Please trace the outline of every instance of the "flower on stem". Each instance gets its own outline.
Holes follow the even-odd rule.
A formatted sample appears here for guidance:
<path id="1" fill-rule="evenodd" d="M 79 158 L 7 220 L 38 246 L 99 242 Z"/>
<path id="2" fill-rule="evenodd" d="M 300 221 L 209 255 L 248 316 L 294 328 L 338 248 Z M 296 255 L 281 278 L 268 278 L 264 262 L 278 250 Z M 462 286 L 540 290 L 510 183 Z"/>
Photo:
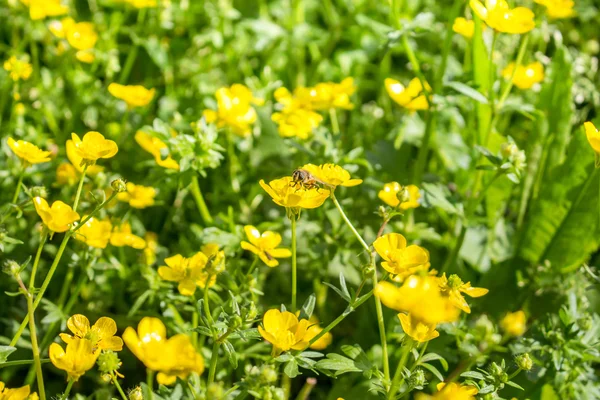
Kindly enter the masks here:
<path id="1" fill-rule="evenodd" d="M 436 324 L 434 323 L 429 324 L 422 321 L 414 317 L 410 314 L 399 313 L 398 315 L 403 331 L 410 337 L 414 340 L 420 343 L 426 342 L 433 339 L 437 338 L 439 335 L 439 333 L 436 329 Z"/>
<path id="2" fill-rule="evenodd" d="M 403 210 L 419 207 L 420 192 L 418 187 L 414 185 L 401 186 L 398 182 L 391 182 L 385 184 L 382 190 L 378 192 L 378 197 L 388 205 L 392 207 L 398 207 Z"/>
<path id="3" fill-rule="evenodd" d="M 575 2 L 572 0 L 534 0 L 534 2 L 541 5 L 546 7 L 546 11 L 548 15 L 551 19 L 556 19 L 569 18 L 574 16 L 575 12 L 574 8 Z"/>
<path id="4" fill-rule="evenodd" d="M 512 313 L 509 313 L 501 320 L 500 325 L 501 327 L 507 335 L 515 337 L 522 336 L 525 332 L 527 328 L 526 323 L 527 318 L 524 311 L 520 310 Z"/>
<path id="5" fill-rule="evenodd" d="M 8 137 L 7 143 L 10 148 L 14 154 L 22 160 L 25 166 L 32 164 L 37 164 L 46 162 L 50 161 L 51 152 L 42 150 L 38 147 L 31 143 L 23 140 L 19 140 L 15 141 L 12 137 Z"/>
<path id="6" fill-rule="evenodd" d="M 91 247 L 105 249 L 111 237 L 112 229 L 112 223 L 108 220 L 99 220 L 93 216 L 81 227 L 74 233 L 74 238 L 85 243 Z M 83 216 L 84 221 L 88 216 Z"/>
<path id="7" fill-rule="evenodd" d="M 30 386 L 26 385 L 19 388 L 11 389 L 7 388 L 5 384 L 0 381 L 0 400 L 38 400 L 38 396 L 35 392 L 30 394 Z"/>
<path id="8" fill-rule="evenodd" d="M 118 194 L 117 197 L 118 200 L 129 203 L 130 206 L 135 208 L 142 209 L 154 205 L 155 201 L 156 191 L 153 187 L 149 187 L 141 185 L 137 185 L 130 182 L 126 184 L 127 191 Z"/>
<path id="9" fill-rule="evenodd" d="M 257 328 L 263 338 L 273 345 L 272 356 L 278 356 L 281 352 L 291 350 L 303 350 L 308 347 L 309 339 L 307 335 L 308 329 L 310 322 L 305 319 L 298 320 L 298 317 L 292 313 L 287 311 L 282 312 L 278 309 L 271 309 L 266 312 L 263 317 L 263 324 Z"/>
<path id="10" fill-rule="evenodd" d="M 420 271 L 426 272 L 430 266 L 429 254 L 426 249 L 417 245 L 413 245 L 407 246 L 407 241 L 403 235 L 396 233 L 390 233 L 379 237 L 373 244 L 376 251 L 384 260 L 381 264 L 384 269 L 394 275 L 398 275 L 398 278 L 401 280 Z"/>
<path id="11" fill-rule="evenodd" d="M 142 131 L 137 131 L 135 135 L 135 140 L 142 148 L 153 156 L 157 164 L 162 167 L 168 169 L 179 170 L 179 165 L 168 153 L 168 146 L 160 139 Z"/>
<path id="12" fill-rule="evenodd" d="M 50 208 L 46 199 L 39 197 L 35 197 L 33 201 L 37 214 L 41 217 L 44 224 L 51 232 L 66 232 L 74 222 L 80 219 L 79 214 L 73 210 L 70 206 L 61 201 L 55 201 Z"/>
<path id="13" fill-rule="evenodd" d="M 286 248 L 277 248 L 282 240 L 281 235 L 278 233 L 270 231 L 266 231 L 261 234 L 254 226 L 247 225 L 243 228 L 249 241 L 250 242 L 242 241 L 241 246 L 244 250 L 248 250 L 255 254 L 269 267 L 275 267 L 279 265 L 277 258 L 288 258 L 292 255 L 290 250 Z"/>
<path id="14" fill-rule="evenodd" d="M 387 77 L 384 82 L 386 90 L 393 101 L 412 112 L 419 110 L 425 110 L 429 108 L 429 104 L 422 84 L 419 78 L 413 78 L 406 87 L 396 80 Z M 432 89 L 426 81 L 425 83 L 425 87 L 427 91 L 431 91 Z"/>
<path id="15" fill-rule="evenodd" d="M 464 385 L 454 382 L 447 383 L 441 382 L 436 386 L 438 391 L 434 394 L 432 396 L 421 393 L 417 394 L 416 400 L 475 400 L 478 392 L 477 388 L 473 386 Z"/>
<path id="16" fill-rule="evenodd" d="M 515 63 L 511 62 L 507 67 L 502 70 L 501 74 L 506 79 L 510 79 L 514 71 L 513 83 L 520 89 L 530 89 L 535 84 L 542 82 L 544 79 L 544 70 L 543 66 L 540 62 L 536 62 L 526 65 L 520 65 L 515 69 Z"/>
<path id="17" fill-rule="evenodd" d="M 454 20 L 453 27 L 452 26 L 453 31 L 459 34 L 468 39 L 472 39 L 474 32 L 474 20 L 468 20 L 462 17 L 459 17 Z M 484 25 L 481 26 L 485 29 L 487 27 Z"/>
<path id="18" fill-rule="evenodd" d="M 11 79 L 16 82 L 20 80 L 27 80 L 31 75 L 33 70 L 31 64 L 25 61 L 20 60 L 15 56 L 11 56 L 8 60 L 4 62 L 3 66 L 6 71 L 10 73 Z"/>
<path id="19" fill-rule="evenodd" d="M 316 208 L 322 205 L 330 195 L 329 190 L 317 188 L 312 188 L 308 189 L 304 187 L 298 187 L 291 177 L 287 176 L 282 178 L 277 179 L 270 181 L 268 185 L 262 180 L 259 182 L 261 187 L 270 195 L 275 203 L 283 207 L 296 210 L 304 208 L 309 209 Z"/>
<path id="20" fill-rule="evenodd" d="M 128 222 L 124 222 L 119 226 L 114 227 L 112 234 L 111 232 L 110 241 L 111 245 L 118 247 L 128 246 L 137 249 L 143 249 L 146 247 L 146 243 L 144 239 L 132 233 L 131 226 Z"/>
<path id="21" fill-rule="evenodd" d="M 83 339 L 78 337 L 72 337 L 66 345 L 66 351 L 57 343 L 51 343 L 49 350 L 49 357 L 53 365 L 58 368 L 67 372 L 69 379 L 76 381 L 89 370 L 93 367 L 102 349 L 98 348 L 94 349 L 92 341 L 87 339 Z"/>
<path id="22" fill-rule="evenodd" d="M 306 340 L 310 342 L 313 338 L 320 334 L 323 329 L 319 324 L 318 318 L 314 315 L 312 315 L 309 320 L 311 325 L 308 327 L 306 335 Z M 331 333 L 327 332 L 316 341 L 310 345 L 310 349 L 317 350 L 323 350 L 331 344 L 333 338 Z"/>
<path id="23" fill-rule="evenodd" d="M 216 123 L 218 128 L 229 127 L 234 134 L 243 137 L 249 136 L 251 133 L 251 128 L 257 118 L 256 112 L 251 104 L 262 105 L 262 100 L 255 98 L 249 88 L 241 84 L 235 84 L 230 87 L 223 87 L 218 89 L 215 94 L 217 101 L 217 111 L 211 110 L 205 110 L 202 114 L 208 123 Z"/>
<path id="24" fill-rule="evenodd" d="M 479 0 L 470 0 L 470 8 L 490 27 L 499 32 L 514 34 L 521 34 L 529 32 L 535 27 L 534 14 L 531 10 L 525 7 L 518 7 L 511 9 L 506 0 L 485 0 L 485 5 Z"/>
<path id="25" fill-rule="evenodd" d="M 195 292 L 197 286 L 205 287 L 208 274 L 205 270 L 209 258 L 203 252 L 198 252 L 190 258 L 186 258 L 179 254 L 165 259 L 166 267 L 165 265 L 158 267 L 158 274 L 162 279 L 167 281 L 178 282 L 178 289 L 180 293 L 185 296 L 192 296 Z M 212 275 L 209 285 L 213 285 L 216 279 L 216 275 Z"/>
<path id="26" fill-rule="evenodd" d="M 80 153 L 77 149 L 73 140 L 66 140 L 66 151 L 67 157 L 72 165 L 77 171 L 78 173 L 82 173 L 84 165 L 83 159 L 80 155 Z M 104 167 L 96 164 L 92 165 L 89 165 L 85 173 L 90 176 L 93 176 L 104 170 Z"/>
<path id="27" fill-rule="evenodd" d="M 155 88 L 147 89 L 140 85 L 123 85 L 116 83 L 112 83 L 107 87 L 110 94 L 117 98 L 126 102 L 129 108 L 140 107 L 148 105 L 152 100 L 155 93 Z"/>
<path id="28" fill-rule="evenodd" d="M 117 326 L 114 320 L 108 317 L 102 317 L 98 319 L 94 325 L 90 327 L 90 323 L 87 317 L 80 314 L 76 314 L 67 319 L 67 326 L 74 336 L 64 333 L 59 335 L 64 342 L 68 344 L 72 342 L 76 338 L 89 340 L 92 344 L 92 350 L 96 351 L 97 349 L 104 350 L 121 351 L 123 346 L 123 340 L 115 335 L 117 331 Z"/>
<path id="29" fill-rule="evenodd" d="M 363 182 L 362 179 L 352 179 L 349 172 L 342 167 L 334 164 L 329 163 L 317 166 L 313 164 L 307 164 L 299 168 L 308 172 L 319 181 L 326 185 L 335 189 L 335 187 L 340 186 L 351 187 L 359 185 Z"/>
<path id="30" fill-rule="evenodd" d="M 84 135 L 82 140 L 75 132 L 71 135 L 74 148 L 74 153 L 83 160 L 81 165 L 94 165 L 99 158 L 107 159 L 113 157 L 118 151 L 118 146 L 114 141 L 105 139 L 103 135 L 98 132 L 90 131 Z"/>
<path id="31" fill-rule="evenodd" d="M 68 6 L 61 4 L 61 0 L 21 0 L 21 2 L 29 8 L 29 12 L 31 20 L 38 20 L 43 19 L 47 17 L 53 17 L 62 15 L 67 14 L 69 10 Z"/>
<path id="32" fill-rule="evenodd" d="M 584 123 L 585 132 L 589 143 L 593 150 L 598 154 L 600 154 L 600 131 L 596 128 L 592 122 L 589 121 Z"/>
<path id="33" fill-rule="evenodd" d="M 438 281 L 441 292 L 444 296 L 448 296 L 453 305 L 458 308 L 467 313 L 471 312 L 470 308 L 465 299 L 462 293 L 474 298 L 481 297 L 487 294 L 490 290 L 483 288 L 471 287 L 470 282 L 464 283 L 457 274 L 452 274 L 448 279 L 444 272 L 441 277 L 438 277 Z"/>

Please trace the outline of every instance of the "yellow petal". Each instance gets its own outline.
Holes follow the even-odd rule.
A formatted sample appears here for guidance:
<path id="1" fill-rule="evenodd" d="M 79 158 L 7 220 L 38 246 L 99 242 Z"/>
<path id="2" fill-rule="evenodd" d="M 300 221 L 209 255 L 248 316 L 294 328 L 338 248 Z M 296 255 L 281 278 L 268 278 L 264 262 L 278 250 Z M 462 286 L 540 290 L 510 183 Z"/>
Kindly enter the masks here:
<path id="1" fill-rule="evenodd" d="M 75 335 L 80 337 L 84 337 L 90 330 L 90 324 L 88 318 L 83 315 L 79 314 L 75 314 L 69 318 L 67 322 L 67 326 L 71 332 Z"/>

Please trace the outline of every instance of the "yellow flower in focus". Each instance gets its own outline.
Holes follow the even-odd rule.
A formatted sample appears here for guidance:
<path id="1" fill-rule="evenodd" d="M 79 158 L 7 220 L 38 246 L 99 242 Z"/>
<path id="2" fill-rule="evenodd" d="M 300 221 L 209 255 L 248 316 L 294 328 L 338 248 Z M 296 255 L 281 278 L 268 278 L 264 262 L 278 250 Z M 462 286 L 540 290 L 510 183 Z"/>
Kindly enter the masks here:
<path id="1" fill-rule="evenodd" d="M 526 330 L 526 316 L 523 310 L 516 311 L 518 312 L 509 313 L 501 320 L 500 325 L 505 332 L 507 334 L 514 337 L 522 336 Z"/>
<path id="2" fill-rule="evenodd" d="M 13 389 L 6 388 L 5 384 L 2 382 L 0 382 L 0 400 L 37 400 L 39 396 L 35 392 L 30 394 L 30 386 L 26 385 L 22 387 Z"/>
<path id="3" fill-rule="evenodd" d="M 135 208 L 142 209 L 154 205 L 155 201 L 156 191 L 153 187 L 148 187 L 140 185 L 136 185 L 130 182 L 126 184 L 127 192 L 122 192 L 117 195 L 117 199 L 124 202 L 128 202 L 130 206 Z"/>
<path id="4" fill-rule="evenodd" d="M 263 338 L 273 345 L 273 357 L 284 351 L 292 350 L 305 350 L 308 346 L 308 341 L 307 332 L 310 322 L 305 319 L 298 320 L 298 317 L 292 313 L 286 311 L 282 312 L 277 309 L 271 309 L 264 314 L 262 326 L 258 327 L 259 332 Z"/>
<path id="5" fill-rule="evenodd" d="M 148 105 L 152 100 L 155 93 L 155 89 L 147 89 L 140 85 L 123 85 L 116 83 L 112 83 L 108 86 L 108 90 L 113 96 L 126 102 L 130 108 L 137 107 L 142 107 Z"/>
<path id="6" fill-rule="evenodd" d="M 110 240 L 112 231 L 112 223 L 108 220 L 99 220 L 93 216 L 81 227 L 74 233 L 74 238 L 85 243 L 91 247 L 103 249 L 107 246 Z M 84 215 L 84 220 L 88 217 Z"/>
<path id="7" fill-rule="evenodd" d="M 453 27 L 453 31 L 459 34 L 468 39 L 472 39 L 474 33 L 474 29 L 475 25 L 473 20 L 468 20 L 462 17 L 459 17 L 454 20 Z M 485 31 L 486 26 L 482 24 L 482 27 Z"/>
<path id="8" fill-rule="evenodd" d="M 73 140 L 66 140 L 66 151 L 67 157 L 73 166 L 79 173 L 83 172 L 84 161 L 76 147 Z M 86 171 L 87 175 L 93 176 L 104 170 L 105 167 L 95 164 L 93 165 L 89 165 Z"/>
<path id="9" fill-rule="evenodd" d="M 262 179 L 259 183 L 264 190 L 270 195 L 275 203 L 283 207 L 290 208 L 299 208 L 312 209 L 321 206 L 330 195 L 329 190 L 315 188 L 307 189 L 303 187 L 297 187 L 291 177 L 288 176 L 270 181 L 268 185 Z"/>
<path id="10" fill-rule="evenodd" d="M 537 3 L 546 7 L 546 11 L 548 15 L 551 19 L 556 19 L 569 18 L 575 15 L 574 7 L 575 3 L 573 0 L 533 0 Z"/>
<path id="11" fill-rule="evenodd" d="M 90 131 L 83 136 L 83 140 L 74 132 L 71 136 L 74 147 L 74 153 L 82 159 L 82 164 L 93 165 L 98 159 L 102 158 L 107 159 L 113 157 L 118 151 L 118 146 L 114 141 L 105 139 L 103 135 L 98 132 Z"/>
<path id="12" fill-rule="evenodd" d="M 164 385 L 173 385 L 176 381 L 177 377 L 184 380 L 188 377 L 192 371 L 200 375 L 204 372 L 204 358 L 197 352 L 188 335 L 184 334 L 178 334 L 166 340 L 161 369 L 157 376 L 157 383 Z"/>
<path id="13" fill-rule="evenodd" d="M 203 252 L 199 252 L 190 258 L 186 258 L 179 254 L 165 259 L 166 266 L 159 266 L 158 273 L 162 279 L 167 281 L 178 282 L 178 289 L 180 293 L 185 296 L 192 296 L 196 290 L 197 282 L 200 281 L 205 285 L 207 276 L 203 276 L 203 271 L 208 261 L 208 257 Z"/>
<path id="14" fill-rule="evenodd" d="M 33 144 L 29 142 L 21 140 L 15 141 L 12 137 L 8 137 L 7 143 L 10 148 L 15 155 L 22 159 L 26 166 L 30 164 L 35 164 L 42 163 L 50 161 L 51 152 L 42 150 Z"/>
<path id="15" fill-rule="evenodd" d="M 485 0 L 485 5 L 479 0 L 470 0 L 470 7 L 486 24 L 496 31 L 511 34 L 522 34 L 530 31 L 535 27 L 534 14 L 531 10 L 525 7 L 518 7 L 511 9 L 506 0 Z"/>
<path id="16" fill-rule="evenodd" d="M 284 110 L 281 112 L 276 112 L 272 114 L 271 118 L 278 126 L 278 131 L 281 137 L 296 137 L 303 140 L 308 139 L 312 134 L 313 130 L 319 126 L 323 119 L 321 115 L 313 111 L 300 108 L 289 108 Z"/>
<path id="17" fill-rule="evenodd" d="M 31 76 L 33 70 L 32 65 L 25 61 L 21 61 L 15 56 L 11 56 L 8 60 L 4 62 L 3 66 L 6 71 L 10 73 L 10 76 L 13 81 L 26 80 Z"/>
<path id="18" fill-rule="evenodd" d="M 61 0 L 21 0 L 21 2 L 29 8 L 30 18 L 33 20 L 38 20 L 43 19 L 47 17 L 53 17 L 62 15 L 67 14 L 69 10 L 68 6 L 61 4 Z"/>
<path id="19" fill-rule="evenodd" d="M 423 86 L 418 78 L 414 78 L 410 81 L 408 86 L 406 87 L 396 80 L 387 77 L 384 82 L 386 90 L 393 101 L 412 112 L 419 110 L 425 110 L 429 108 L 429 104 L 427 100 Z M 425 87 L 429 92 L 432 90 L 428 83 L 425 81 Z"/>
<path id="20" fill-rule="evenodd" d="M 174 160 L 171 157 L 168 153 L 168 146 L 160 139 L 142 131 L 136 131 L 135 138 L 136 142 L 146 151 L 152 155 L 159 166 L 169 169 L 179 170 L 179 164 Z M 165 152 L 166 157 L 163 159 L 163 152 Z"/>
<path id="21" fill-rule="evenodd" d="M 422 276 L 414 275 L 406 279 L 400 288 L 389 282 L 381 282 L 376 286 L 374 294 L 381 299 L 382 303 L 388 307 L 398 311 L 404 311 L 412 315 L 412 317 L 426 324 L 434 324 L 454 321 L 459 317 L 460 310 L 454 307 L 447 297 L 442 296 L 436 278 L 431 276 Z"/>
<path id="22" fill-rule="evenodd" d="M 262 104 L 261 100 L 254 98 L 252 93 L 249 88 L 241 84 L 235 84 L 230 87 L 224 87 L 217 90 L 215 94 L 218 110 L 204 110 L 203 115 L 208 123 L 216 123 L 218 128 L 229 127 L 234 134 L 243 137 L 251 135 L 251 127 L 255 122 L 257 118 L 256 112 L 251 104 Z"/>
<path id="23" fill-rule="evenodd" d="M 67 372 L 69 379 L 76 381 L 89 370 L 93 367 L 101 351 L 99 348 L 94 350 L 91 340 L 73 337 L 66 346 L 66 352 L 58 343 L 52 343 L 49 348 L 49 357 L 53 365 L 58 368 Z"/>
<path id="24" fill-rule="evenodd" d="M 299 168 L 305 170 L 322 183 L 329 186 L 334 187 L 340 186 L 351 187 L 356 186 L 362 183 L 362 179 L 351 179 L 350 173 L 340 166 L 333 164 L 325 164 L 317 166 L 312 164 L 307 164 Z"/>
<path id="25" fill-rule="evenodd" d="M 511 62 L 507 67 L 502 70 L 501 74 L 506 79 L 510 79 L 514 72 L 513 82 L 519 89 L 530 89 L 534 84 L 542 82 L 544 79 L 544 70 L 543 65 L 539 62 L 535 62 L 528 65 L 520 65 L 515 69 L 515 63 Z"/>
<path id="26" fill-rule="evenodd" d="M 92 49 L 95 45 L 98 39 L 98 35 L 96 32 L 93 24 L 89 22 L 80 22 L 70 25 L 66 30 L 66 38 L 69 44 L 75 49 L 83 51 Z"/>
<path id="27" fill-rule="evenodd" d="M 87 317 L 80 314 L 76 314 L 67 319 L 67 326 L 74 336 L 64 333 L 58 334 L 65 343 L 69 344 L 78 338 L 89 340 L 92 344 L 92 350 L 96 351 L 97 349 L 104 350 L 121 351 L 123 346 L 123 340 L 115 335 L 117 331 L 117 326 L 114 320 L 108 317 L 102 317 L 98 319 L 94 325 L 90 327 L 90 323 Z"/>
<path id="28" fill-rule="evenodd" d="M 584 126 L 588 142 L 592 148 L 596 153 L 600 154 L 600 133 L 597 129 L 592 122 L 589 121 L 584 123 Z"/>
<path id="29" fill-rule="evenodd" d="M 400 313 L 398 315 L 403 331 L 410 337 L 414 340 L 420 343 L 426 342 L 433 339 L 437 338 L 439 336 L 439 332 L 436 329 L 436 324 L 428 324 L 421 321 L 415 318 L 410 314 L 404 314 Z"/>
<path id="30" fill-rule="evenodd" d="M 400 209 L 405 210 L 419 207 L 419 200 L 421 196 L 418 187 L 414 185 L 408 185 L 403 187 L 397 182 L 391 182 L 385 184 L 383 189 L 378 193 L 378 197 L 387 204 L 392 207 L 396 207 L 400 206 Z M 401 201 L 398 194 L 405 189 L 408 199 L 405 201 Z"/>
<path id="31" fill-rule="evenodd" d="M 146 243 L 146 247 L 144 249 L 144 259 L 145 263 L 149 266 L 153 265 L 156 261 L 156 255 L 158 248 L 158 235 L 153 232 L 146 232 L 144 239 Z"/>
<path id="32" fill-rule="evenodd" d="M 62 185 L 73 186 L 79 181 L 78 172 L 71 163 L 61 163 L 57 168 L 56 173 L 56 177 L 58 185 Z"/>
<path id="33" fill-rule="evenodd" d="M 427 250 L 417 245 L 413 245 L 407 246 L 407 241 L 403 235 L 396 233 L 390 233 L 379 237 L 373 244 L 376 251 L 384 260 L 381 264 L 384 269 L 392 274 L 398 275 L 401 280 L 420 271 L 426 271 L 430 268 L 429 254 Z"/>
<path id="34" fill-rule="evenodd" d="M 453 382 L 447 383 L 441 382 L 436 386 L 438 391 L 432 396 L 419 393 L 416 397 L 417 400 L 475 400 L 478 392 L 477 388 L 473 386 L 463 385 Z"/>
<path id="35" fill-rule="evenodd" d="M 354 93 L 356 89 L 353 78 L 349 77 L 343 80 L 339 83 L 328 82 L 324 83 L 320 83 L 313 87 L 307 89 L 309 90 L 312 108 L 316 110 L 325 110 L 339 108 L 351 110 L 354 107 L 349 97 Z"/>
<path id="36" fill-rule="evenodd" d="M 313 338 L 320 334 L 323 329 L 319 324 L 319 319 L 314 315 L 310 317 L 309 321 L 311 325 L 308 327 L 306 335 L 306 341 L 310 342 Z M 331 344 L 333 338 L 331 333 L 327 332 L 317 340 L 311 345 L 310 344 L 310 349 L 317 350 L 323 350 Z"/>
<path id="37" fill-rule="evenodd" d="M 465 299 L 462 293 L 474 298 L 481 297 L 487 294 L 490 290 L 483 288 L 471 287 L 470 282 L 465 283 L 455 274 L 451 275 L 448 279 L 444 272 L 441 277 L 437 278 L 442 294 L 449 297 L 453 305 L 458 308 L 467 313 L 471 312 L 470 308 Z"/>
<path id="38" fill-rule="evenodd" d="M 115 227 L 111 234 L 110 241 L 111 245 L 118 247 L 128 246 L 137 249 L 143 249 L 146 247 L 146 243 L 144 239 L 140 237 L 132 234 L 130 223 L 124 222 L 119 226 Z"/>
<path id="39" fill-rule="evenodd" d="M 74 222 L 80 219 L 79 214 L 73 210 L 70 206 L 61 201 L 55 201 L 50 208 L 46 200 L 40 197 L 35 197 L 33 201 L 36 211 L 41 218 L 45 226 L 52 232 L 66 232 Z"/>
<path id="40" fill-rule="evenodd" d="M 244 250 L 248 250 L 255 254 L 269 267 L 275 267 L 279 265 L 277 258 L 286 258 L 291 257 L 291 251 L 286 248 L 277 248 L 282 240 L 281 235 L 278 233 L 270 231 L 266 231 L 261 234 L 255 226 L 247 225 L 243 228 L 249 241 L 250 242 L 242 241 L 241 246 Z"/>

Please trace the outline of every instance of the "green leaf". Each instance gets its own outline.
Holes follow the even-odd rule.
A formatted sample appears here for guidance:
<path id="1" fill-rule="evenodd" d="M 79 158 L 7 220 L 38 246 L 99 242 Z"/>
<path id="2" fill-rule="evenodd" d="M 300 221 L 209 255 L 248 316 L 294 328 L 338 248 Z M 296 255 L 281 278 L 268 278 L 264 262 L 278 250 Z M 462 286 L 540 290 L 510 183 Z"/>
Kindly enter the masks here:
<path id="1" fill-rule="evenodd" d="M 313 292 L 307 299 L 301 308 L 299 318 L 302 319 L 310 319 L 313 313 L 316 302 L 316 296 Z"/>
<path id="2" fill-rule="evenodd" d="M 286 365 L 284 369 L 285 374 L 290 378 L 294 378 L 299 375 L 298 365 L 296 360 L 292 358 Z"/>
<path id="3" fill-rule="evenodd" d="M 560 400 L 560 398 L 556 393 L 552 386 L 553 385 L 547 384 L 542 387 L 541 396 L 541 400 Z"/>
<path id="4" fill-rule="evenodd" d="M 472 42 L 473 67 L 474 81 L 480 92 L 484 95 L 489 92 L 489 69 L 490 69 L 488 52 L 483 39 L 483 23 L 476 14 L 473 17 L 475 27 Z M 478 126 L 478 135 L 474 143 L 483 144 L 487 135 L 489 125 L 491 122 L 491 107 L 487 104 L 477 103 L 476 106 Z"/>
<path id="5" fill-rule="evenodd" d="M 6 362 L 8 358 L 8 356 L 18 349 L 15 348 L 17 347 L 10 346 L 0 345 L 0 364 Z"/>
<path id="6" fill-rule="evenodd" d="M 237 354 L 233 345 L 227 340 L 223 342 L 223 347 L 224 351 L 228 358 L 230 364 L 235 370 L 237 367 L 238 363 Z"/>
<path id="7" fill-rule="evenodd" d="M 427 353 L 421 358 L 420 363 L 425 363 L 430 361 L 439 360 L 442 365 L 442 366 L 446 372 L 448 369 L 448 364 L 446 360 L 441 356 L 436 353 Z"/>
<path id="8" fill-rule="evenodd" d="M 431 207 L 436 207 L 441 209 L 445 211 L 450 214 L 462 215 L 462 209 L 453 204 L 448 200 L 449 194 L 447 189 L 443 186 L 439 184 L 427 183 L 423 183 L 422 186 L 424 193 L 423 199 L 426 204 Z"/>
<path id="9" fill-rule="evenodd" d="M 471 87 L 463 83 L 454 81 L 444 83 L 444 86 L 451 88 L 464 95 L 474 100 L 479 103 L 487 105 L 489 103 L 487 98 L 482 93 Z"/>
<path id="10" fill-rule="evenodd" d="M 519 385 L 511 381 L 509 381 L 505 383 L 510 386 L 524 391 L 525 389 Z"/>
<path id="11" fill-rule="evenodd" d="M 335 376 L 350 372 L 361 372 L 361 369 L 356 366 L 355 362 L 351 359 L 335 353 L 328 353 L 325 359 L 321 360 L 316 363 L 316 368 L 326 370 L 335 371 Z"/>
<path id="12" fill-rule="evenodd" d="M 432 364 L 422 363 L 424 364 L 420 364 L 420 366 L 428 370 L 433 373 L 433 374 L 438 380 L 443 381 L 444 381 L 444 378 L 437 368 L 431 365 Z"/>
<path id="13" fill-rule="evenodd" d="M 475 371 L 469 371 L 462 373 L 461 376 L 462 377 L 478 380 L 483 380 L 486 378 L 485 377 L 482 373 Z"/>

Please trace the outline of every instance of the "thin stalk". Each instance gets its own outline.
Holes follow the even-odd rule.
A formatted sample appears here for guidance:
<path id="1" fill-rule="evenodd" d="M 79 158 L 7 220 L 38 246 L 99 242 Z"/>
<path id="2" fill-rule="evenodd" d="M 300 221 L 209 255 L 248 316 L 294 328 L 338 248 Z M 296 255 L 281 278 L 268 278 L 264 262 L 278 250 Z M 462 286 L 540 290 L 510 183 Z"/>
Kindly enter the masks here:
<path id="1" fill-rule="evenodd" d="M 332 108 L 329 109 L 330 118 L 332 127 L 332 131 L 336 136 L 339 135 L 340 131 L 337 115 L 336 109 L 332 107 Z"/>
<path id="2" fill-rule="evenodd" d="M 393 378 L 392 383 L 388 392 L 387 399 L 391 400 L 395 399 L 396 394 L 400 387 L 401 378 L 402 376 L 402 372 L 406 363 L 412 347 L 412 341 L 408 342 L 410 343 L 405 343 L 400 361 L 399 362 Z"/>
<path id="3" fill-rule="evenodd" d="M 86 164 L 83 169 L 76 194 L 75 200 L 73 206 L 73 211 L 76 211 L 79 203 L 80 197 L 82 191 L 83 185 L 84 180 L 88 166 L 87 164 Z"/>
<path id="4" fill-rule="evenodd" d="M 12 204 L 16 204 L 19 195 L 21 191 L 22 181 L 23 183 L 24 173 L 25 169 L 23 167 L 23 169 L 19 175 L 19 176 L 16 189 L 11 202 Z"/>
<path id="5" fill-rule="evenodd" d="M 515 371 L 510 375 L 509 374 L 508 381 L 509 381 L 516 377 L 522 370 L 523 369 L 519 368 Z"/>
<path id="6" fill-rule="evenodd" d="M 246 275 L 250 275 L 254 270 L 256 266 L 258 263 L 258 256 L 255 256 L 254 259 L 247 272 Z"/>
<path id="7" fill-rule="evenodd" d="M 198 327 L 199 319 L 198 310 L 197 312 L 197 307 L 195 307 L 196 302 L 194 298 L 193 306 L 194 305 L 193 309 L 192 318 L 192 328 L 194 329 Z M 192 331 L 191 337 L 192 339 L 192 343 L 195 348 L 197 348 L 198 344 L 198 332 L 196 331 Z"/>
<path id="8" fill-rule="evenodd" d="M 214 321 L 210 310 L 209 299 L 209 283 L 213 275 L 209 275 L 207 280 L 206 281 L 206 285 L 204 289 L 203 300 L 203 306 L 205 315 L 211 327 L 211 330 L 214 325 Z"/>
<path id="9" fill-rule="evenodd" d="M 35 321 L 34 316 L 34 310 L 32 298 L 32 293 L 26 293 L 27 301 L 28 313 L 29 319 L 30 337 L 33 355 L 33 358 L 36 371 L 36 378 L 40 400 L 44 400 L 46 399 L 43 376 L 40 358 L 40 353 L 38 345 Z"/>
<path id="10" fill-rule="evenodd" d="M 35 286 L 35 278 L 40 259 L 42 251 L 48 236 L 47 228 L 44 227 L 36 255 L 34 261 L 30 278 L 29 287 L 29 292 L 32 293 Z"/>
<path id="11" fill-rule="evenodd" d="M 215 339 L 213 343 L 211 358 L 208 377 L 207 385 L 213 384 L 215 377 L 217 364 L 218 360 L 219 342 Z"/>
<path id="12" fill-rule="evenodd" d="M 315 385 L 316 385 L 317 381 L 315 378 L 311 377 L 312 378 L 307 378 L 305 383 L 302 388 L 298 394 L 296 398 L 296 400 L 306 400 L 308 399 L 311 392 Z"/>
<path id="13" fill-rule="evenodd" d="M 206 225 L 213 225 L 213 219 L 204 200 L 200 187 L 197 176 L 193 176 L 191 184 L 190 189 L 195 201 L 198 208 L 200 214 L 203 220 Z"/>
<path id="14" fill-rule="evenodd" d="M 9 367 L 25 365 L 34 364 L 36 360 L 16 360 L 12 361 L 8 361 L 1 364 L 0 365 L 0 369 L 2 368 Z M 40 363 L 43 364 L 50 362 L 50 359 L 40 359 Z"/>
<path id="15" fill-rule="evenodd" d="M 292 215 L 291 219 L 292 249 L 292 297 L 291 302 L 292 312 L 296 312 L 297 283 L 297 245 L 296 228 L 297 220 L 295 215 Z"/>
<path id="16" fill-rule="evenodd" d="M 517 69 L 522 63 L 529 39 L 529 34 L 527 33 L 522 37 L 521 42 L 520 48 L 519 48 L 513 71 L 507 84 L 504 88 L 502 92 L 496 107 L 497 110 L 500 110 L 509 94 L 512 87 L 514 83 L 513 80 Z"/>
<path id="17" fill-rule="evenodd" d="M 350 221 L 343 210 L 334 193 L 332 191 L 331 198 L 341 215 L 345 222 L 352 231 L 356 237 L 359 241 L 362 247 L 368 252 L 370 252 L 370 248 L 362 237 Z"/>
<path id="18" fill-rule="evenodd" d="M 121 387 L 116 376 L 115 375 L 114 371 L 111 371 L 110 375 L 111 375 L 112 380 L 116 387 L 123 400 L 128 400 L 127 396 L 126 396 Z"/>
<path id="19" fill-rule="evenodd" d="M 381 302 L 380 298 L 376 296 L 374 298 L 375 302 L 376 312 L 381 344 L 382 348 L 382 359 L 384 376 L 386 381 L 389 381 L 390 375 L 389 360 L 385 327 Z M 377 287 L 378 281 L 377 273 L 377 269 L 375 265 L 375 256 L 373 252 L 371 254 L 371 267 L 373 270 L 373 291 Z"/>
<path id="20" fill-rule="evenodd" d="M 67 386 L 65 390 L 65 391 L 61 397 L 61 400 L 67 400 L 74 382 L 71 378 L 70 380 L 69 378 Z"/>

